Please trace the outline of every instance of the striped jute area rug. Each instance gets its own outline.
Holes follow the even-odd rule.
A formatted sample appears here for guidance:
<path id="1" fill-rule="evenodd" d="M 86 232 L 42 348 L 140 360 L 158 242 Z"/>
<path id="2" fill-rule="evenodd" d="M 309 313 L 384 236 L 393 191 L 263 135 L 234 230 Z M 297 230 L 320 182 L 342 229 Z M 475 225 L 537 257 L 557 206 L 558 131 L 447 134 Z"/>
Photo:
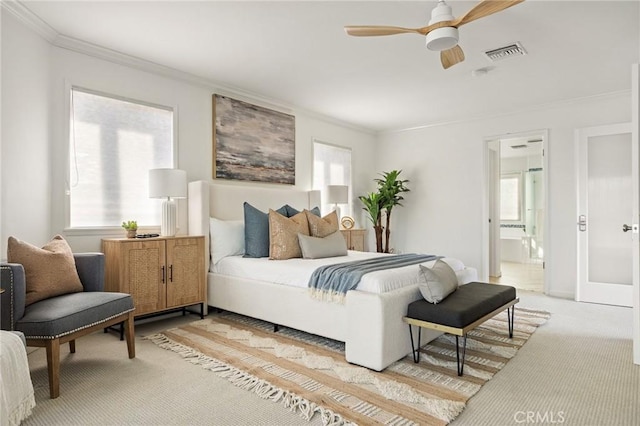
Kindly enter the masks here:
<path id="1" fill-rule="evenodd" d="M 225 313 L 146 337 L 161 347 L 176 352 L 189 361 L 228 379 L 233 384 L 256 393 L 263 398 L 281 402 L 286 407 L 307 419 L 319 414 L 324 425 L 360 424 L 417 425 L 446 425 L 462 412 L 466 402 L 512 358 L 536 329 L 550 317 L 549 313 L 516 307 L 513 339 L 509 339 L 506 312 L 495 317 L 469 333 L 463 377 L 457 377 L 455 337 L 444 335 L 423 346 L 420 363 L 416 364 L 410 355 L 396 362 L 380 373 L 345 362 L 343 343 L 283 327 L 275 334 L 271 324 L 235 314 Z"/>

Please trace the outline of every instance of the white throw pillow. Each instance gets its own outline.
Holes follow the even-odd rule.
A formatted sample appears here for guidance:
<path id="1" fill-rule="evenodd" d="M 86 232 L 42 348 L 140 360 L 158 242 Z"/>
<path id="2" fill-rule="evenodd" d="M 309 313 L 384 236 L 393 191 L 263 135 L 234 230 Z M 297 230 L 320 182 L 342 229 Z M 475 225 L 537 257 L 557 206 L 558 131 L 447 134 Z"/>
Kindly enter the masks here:
<path id="1" fill-rule="evenodd" d="M 462 270 L 466 268 L 465 267 L 464 263 L 460 260 L 456 258 L 449 257 L 446 257 L 442 258 L 442 261 L 446 263 L 452 268 L 454 272 L 457 272 Z"/>
<path id="2" fill-rule="evenodd" d="M 232 221 L 225 221 L 212 217 L 210 219 L 210 246 L 211 266 L 212 268 L 224 257 L 244 254 L 245 247 L 244 223 L 242 220 Z"/>
<path id="3" fill-rule="evenodd" d="M 436 304 L 443 300 L 457 289 L 458 285 L 457 276 L 451 267 L 439 258 L 431 268 L 421 265 L 419 267 L 424 281 L 419 281 L 419 288 L 422 295 L 428 302 Z"/>

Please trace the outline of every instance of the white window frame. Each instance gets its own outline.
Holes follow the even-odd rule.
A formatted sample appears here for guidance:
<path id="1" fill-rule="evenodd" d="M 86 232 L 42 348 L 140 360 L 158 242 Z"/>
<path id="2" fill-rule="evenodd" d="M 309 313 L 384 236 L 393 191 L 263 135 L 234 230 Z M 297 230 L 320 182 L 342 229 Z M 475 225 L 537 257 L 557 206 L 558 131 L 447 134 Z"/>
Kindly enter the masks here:
<path id="1" fill-rule="evenodd" d="M 66 151 L 65 160 L 66 165 L 64 175 L 65 180 L 64 223 L 64 234 L 71 236 L 122 235 L 123 231 L 121 226 L 103 226 L 81 227 L 71 227 L 71 194 L 70 190 L 71 176 L 70 172 L 71 168 L 71 136 L 72 128 L 71 124 L 73 119 L 72 102 L 73 90 L 76 90 L 95 95 L 122 101 L 134 103 L 151 107 L 172 111 L 173 115 L 171 148 L 172 152 L 172 167 L 177 168 L 179 163 L 178 152 L 178 106 L 174 105 L 170 106 L 121 95 L 101 90 L 90 89 L 81 85 L 74 85 L 65 80 L 65 109 L 66 113 L 65 128 Z M 156 225 L 140 227 L 138 232 L 159 232 L 160 228 L 160 223 Z M 180 212 L 178 208 L 178 214 L 177 221 L 180 222 Z"/>
<path id="2" fill-rule="evenodd" d="M 314 138 L 312 141 L 313 145 L 312 150 L 312 185 L 313 189 L 321 191 L 321 204 L 320 208 L 323 215 L 329 212 L 333 209 L 333 206 L 327 202 L 326 185 L 318 185 L 315 181 L 315 176 L 316 168 L 315 164 L 316 144 L 324 145 L 332 148 L 344 150 L 350 152 L 349 175 L 348 182 L 328 182 L 327 185 L 348 185 L 348 202 L 340 206 L 347 206 L 345 207 L 341 207 L 341 216 L 353 216 L 353 187 L 352 183 L 353 177 L 353 152 L 351 148 L 319 140 Z M 315 186 L 325 186 L 321 188 Z"/>

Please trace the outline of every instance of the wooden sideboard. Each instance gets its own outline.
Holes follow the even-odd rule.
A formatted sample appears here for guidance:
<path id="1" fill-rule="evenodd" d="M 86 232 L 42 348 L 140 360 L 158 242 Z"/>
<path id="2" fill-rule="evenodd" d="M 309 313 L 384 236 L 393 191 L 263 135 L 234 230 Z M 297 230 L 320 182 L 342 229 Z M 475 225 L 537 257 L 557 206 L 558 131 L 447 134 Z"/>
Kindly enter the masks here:
<path id="1" fill-rule="evenodd" d="M 130 293 L 134 299 L 135 317 L 200 304 L 202 314 L 204 307 L 206 277 L 204 263 L 204 236 L 178 236 L 141 239 L 134 238 L 126 239 L 102 239 L 102 249 L 105 255 L 105 291 Z"/>

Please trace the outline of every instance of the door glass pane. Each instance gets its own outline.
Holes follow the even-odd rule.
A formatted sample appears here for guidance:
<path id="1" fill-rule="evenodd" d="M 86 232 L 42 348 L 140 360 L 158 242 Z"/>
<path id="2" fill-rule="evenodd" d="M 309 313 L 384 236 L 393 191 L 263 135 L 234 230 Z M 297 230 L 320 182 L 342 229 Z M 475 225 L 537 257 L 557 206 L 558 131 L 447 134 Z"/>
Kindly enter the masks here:
<path id="1" fill-rule="evenodd" d="M 594 137 L 588 138 L 588 219 L 588 281 L 593 282 L 632 285 L 632 232 L 622 232 L 622 224 L 631 224 L 632 219 L 631 142 L 631 134 L 620 134 Z"/>

